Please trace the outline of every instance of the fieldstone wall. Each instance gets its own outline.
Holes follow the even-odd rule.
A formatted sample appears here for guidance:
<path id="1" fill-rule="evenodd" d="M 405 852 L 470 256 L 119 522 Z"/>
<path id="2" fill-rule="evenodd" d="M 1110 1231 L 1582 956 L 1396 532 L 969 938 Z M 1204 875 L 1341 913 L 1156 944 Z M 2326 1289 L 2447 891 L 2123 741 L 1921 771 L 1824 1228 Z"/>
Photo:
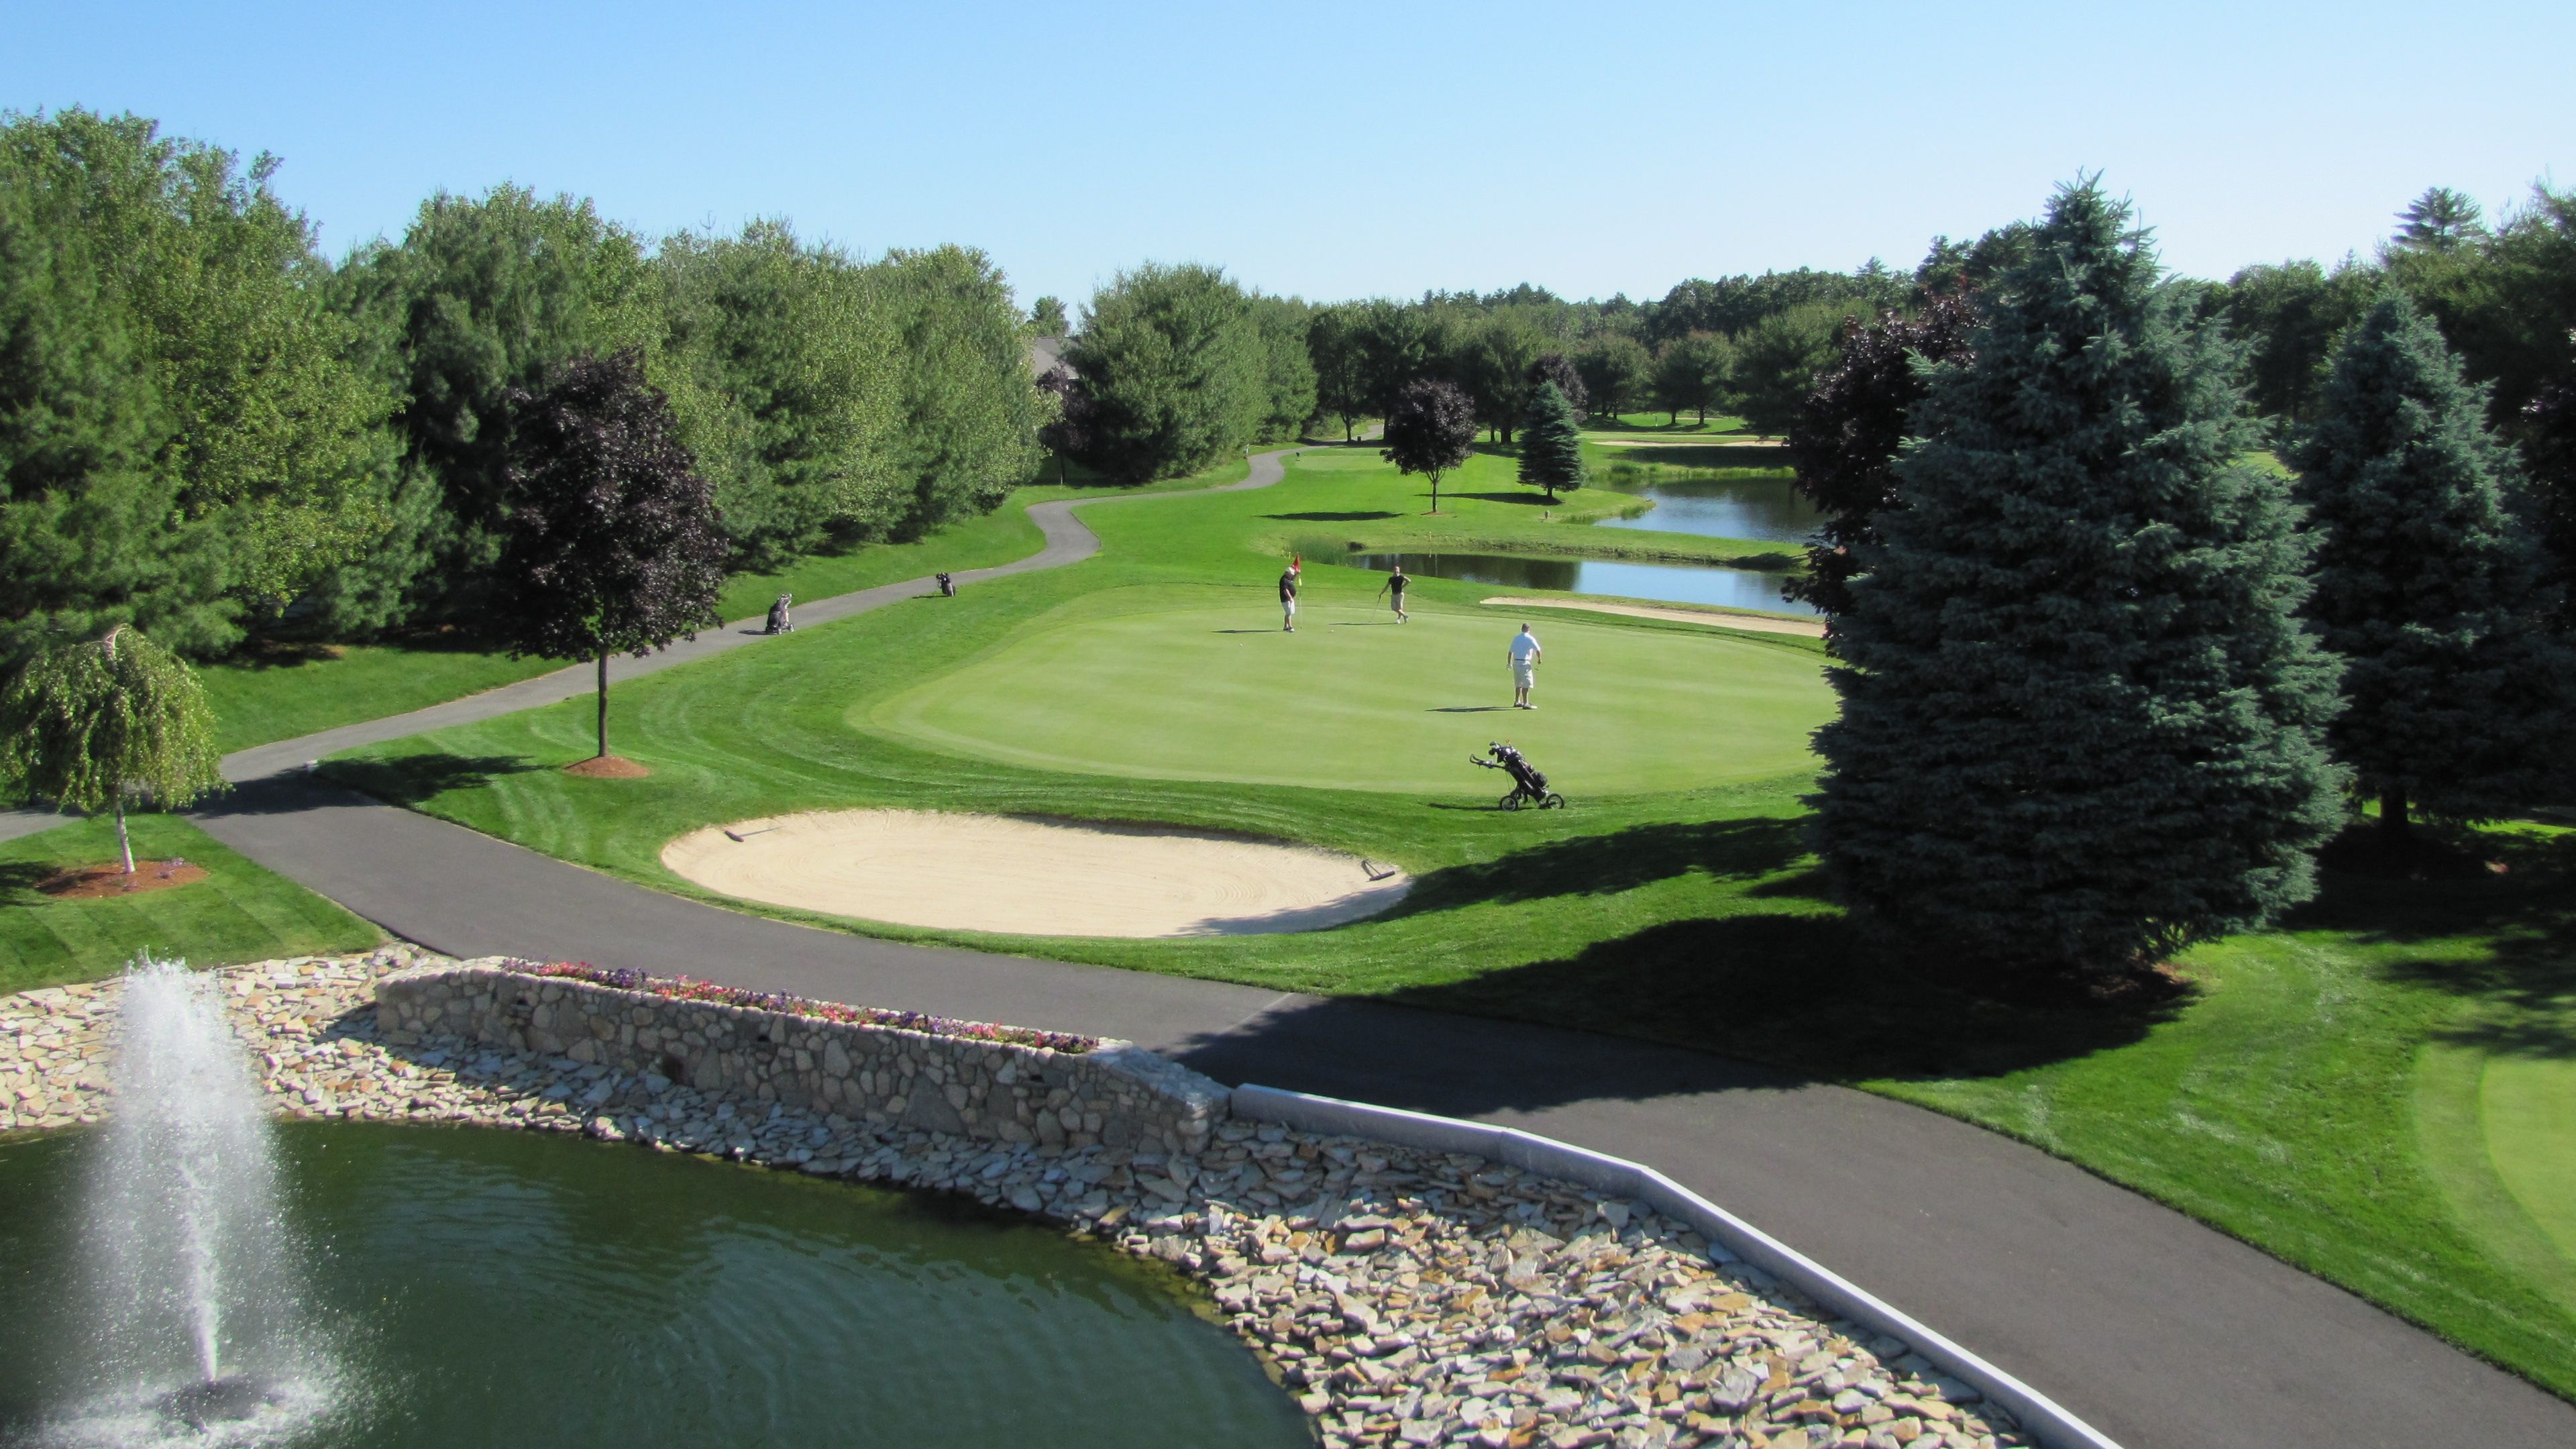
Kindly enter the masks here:
<path id="1" fill-rule="evenodd" d="M 425 1044 L 442 1037 L 569 1059 L 577 1063 L 845 1117 L 879 1126 L 901 1125 L 984 1140 L 1074 1149 L 1094 1147 L 1196 1155 L 1230 1111 L 1225 1087 L 1127 1042 L 1105 1041 L 1088 1052 L 1071 1053 L 669 997 L 470 963 L 397 972 L 375 984 L 378 1030 L 395 1047 Z"/>

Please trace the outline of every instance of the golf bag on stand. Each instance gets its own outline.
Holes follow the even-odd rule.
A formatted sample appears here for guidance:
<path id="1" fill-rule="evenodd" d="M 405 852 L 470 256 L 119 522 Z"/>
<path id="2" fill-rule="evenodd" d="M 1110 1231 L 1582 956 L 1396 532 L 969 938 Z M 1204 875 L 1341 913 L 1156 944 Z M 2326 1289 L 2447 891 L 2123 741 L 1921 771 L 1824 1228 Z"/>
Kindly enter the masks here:
<path id="1" fill-rule="evenodd" d="M 790 614 L 792 594 L 782 593 L 768 611 L 765 633 L 775 635 L 793 631 L 793 626 Z"/>

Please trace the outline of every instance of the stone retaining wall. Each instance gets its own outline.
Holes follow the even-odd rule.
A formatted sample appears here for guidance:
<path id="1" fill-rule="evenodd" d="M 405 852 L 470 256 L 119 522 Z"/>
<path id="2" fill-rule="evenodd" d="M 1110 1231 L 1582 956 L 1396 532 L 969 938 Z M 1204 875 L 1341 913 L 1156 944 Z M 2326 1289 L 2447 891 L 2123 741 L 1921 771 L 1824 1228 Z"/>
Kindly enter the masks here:
<path id="1" fill-rule="evenodd" d="M 483 963 L 400 971 L 375 985 L 378 1026 L 387 1042 L 404 1047 L 446 1037 L 540 1054 L 846 1117 L 880 1126 L 899 1124 L 990 1141 L 1196 1154 L 1229 1111 L 1227 1088 L 1127 1042 L 1105 1041 L 1088 1052 L 1072 1053 L 667 997 L 566 978 L 536 976 Z"/>

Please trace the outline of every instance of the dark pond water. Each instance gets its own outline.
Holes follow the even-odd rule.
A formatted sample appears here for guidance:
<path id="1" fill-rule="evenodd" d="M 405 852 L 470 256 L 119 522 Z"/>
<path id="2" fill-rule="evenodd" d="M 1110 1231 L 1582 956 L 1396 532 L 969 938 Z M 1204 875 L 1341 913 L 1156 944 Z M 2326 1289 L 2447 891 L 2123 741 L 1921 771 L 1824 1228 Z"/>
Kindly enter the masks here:
<path id="1" fill-rule="evenodd" d="M 1048 1229 L 926 1198 L 564 1139 L 514 1133 L 341 1125 L 282 1128 L 286 1192 L 297 1222 L 323 1250 L 306 1312 L 322 1321 L 337 1364 L 319 1418 L 270 1446 L 804 1446 L 1291 1446 L 1311 1443 L 1298 1410 L 1229 1334 L 1193 1315 L 1158 1271 Z M 215 1443 L 226 1438 L 143 1432 L 113 1416 L 75 1413 L 84 1365 L 72 1250 L 89 1139 L 60 1137 L 0 1144 L 0 1445 Z"/>
<path id="2" fill-rule="evenodd" d="M 1686 479 L 1666 477 L 1632 485 L 1613 479 L 1611 488 L 1653 500 L 1655 507 L 1636 518 L 1602 520 L 1601 527 L 1663 531 L 1762 541 L 1804 542 L 1822 515 L 1797 494 L 1787 479 Z"/>
<path id="3" fill-rule="evenodd" d="M 1808 605 L 1783 598 L 1779 590 L 1790 575 L 1716 566 L 1571 559 L 1541 559 L 1499 555 L 1349 552 L 1333 561 L 1384 572 L 1400 564 L 1407 573 L 1496 585 L 1511 589 L 1546 590 L 1719 606 L 1804 615 L 1817 612 Z"/>

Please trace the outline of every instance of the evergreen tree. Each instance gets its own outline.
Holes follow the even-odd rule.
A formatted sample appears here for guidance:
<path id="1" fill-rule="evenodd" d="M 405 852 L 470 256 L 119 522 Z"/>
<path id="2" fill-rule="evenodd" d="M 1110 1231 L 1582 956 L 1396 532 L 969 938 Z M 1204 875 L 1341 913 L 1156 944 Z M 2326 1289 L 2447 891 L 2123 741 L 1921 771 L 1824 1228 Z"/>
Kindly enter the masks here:
<path id="1" fill-rule="evenodd" d="M 728 549 L 710 486 L 698 476 L 663 396 L 645 384 L 640 357 L 632 352 L 569 363 L 541 393 L 515 392 L 506 540 L 497 572 L 496 619 L 513 654 L 568 660 L 597 659 L 597 756 L 607 758 L 608 656 L 627 651 L 640 658 L 721 622 L 716 610 Z"/>
<path id="2" fill-rule="evenodd" d="M 136 869 L 124 816 L 130 801 L 177 809 L 222 786 L 212 718 L 198 680 L 186 665 L 130 627 L 117 626 L 99 640 L 53 649 L 29 662 L 0 699 L 0 781 L 58 806 L 94 814 L 113 811 L 125 874 Z"/>
<path id="3" fill-rule="evenodd" d="M 1554 503 L 1558 492 L 1583 488 L 1587 478 L 1581 450 L 1581 433 L 1574 407 L 1553 381 L 1542 381 L 1532 395 L 1522 437 L 1518 474 L 1521 484 L 1544 489 L 1548 503 Z"/>
<path id="4" fill-rule="evenodd" d="M 2469 385 L 2435 325 L 2401 293 L 2381 297 L 2340 343 L 2317 423 L 2293 454 L 2316 545 L 2316 587 L 2304 610 L 2329 650 L 2343 659 L 2347 706 L 2328 734 L 2337 756 L 2353 770 L 2357 788 L 2380 799 L 2382 828 L 2393 841 L 2406 835 L 2411 805 L 2448 819 L 2489 819 L 2528 805 L 2544 789 L 2563 731 L 2570 661 L 2542 630 L 2538 551 L 2507 507 L 2503 484 L 2511 457 L 2485 426 L 2486 389 Z"/>
<path id="5" fill-rule="evenodd" d="M 2159 285 L 2157 260 L 2120 205 L 2089 182 L 2060 191 L 2033 237 L 2030 259 L 2000 279 L 1967 363 L 1939 366 L 1912 417 L 1921 440 L 1897 465 L 1907 508 L 1881 517 L 1882 542 L 1863 548 L 1830 679 L 1844 709 L 1817 737 L 1827 767 L 1818 801 L 1821 850 L 1846 896 L 1863 915 L 1921 945 L 2005 969 L 2126 969 L 2214 935 L 2258 925 L 2314 892 L 2312 850 L 2336 825 L 2342 777 L 2322 743 L 2335 703 L 2335 664 L 2300 629 L 2305 555 L 2284 484 L 2248 461 L 2231 345 L 2193 321 L 2184 289 Z"/>
<path id="6" fill-rule="evenodd" d="M 1402 473 L 1425 475 L 1431 483 L 1431 512 L 1437 514 L 1439 479 L 1472 456 L 1477 425 L 1473 402 L 1455 385 L 1440 379 L 1420 379 L 1407 388 L 1385 422 L 1383 458 L 1397 465 Z"/>

